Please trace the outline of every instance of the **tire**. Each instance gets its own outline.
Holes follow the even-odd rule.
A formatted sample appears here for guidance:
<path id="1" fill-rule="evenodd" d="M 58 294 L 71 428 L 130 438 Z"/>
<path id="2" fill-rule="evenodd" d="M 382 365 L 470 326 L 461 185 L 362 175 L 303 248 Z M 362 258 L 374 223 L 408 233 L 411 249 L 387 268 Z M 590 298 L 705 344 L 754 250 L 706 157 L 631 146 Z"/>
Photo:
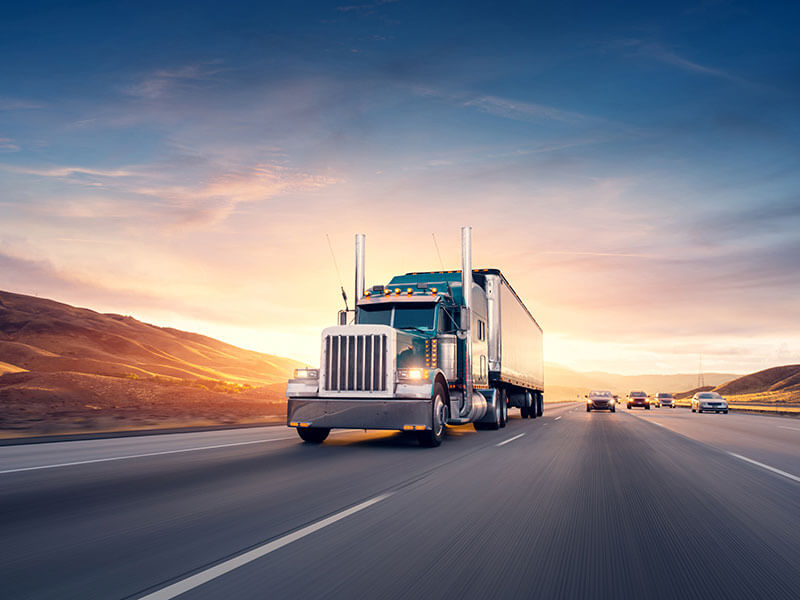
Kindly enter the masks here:
<path id="1" fill-rule="evenodd" d="M 443 386 L 437 381 L 434 386 L 434 391 L 431 399 L 432 423 L 432 429 L 424 431 L 418 432 L 418 440 L 421 446 L 426 447 L 439 447 L 446 434 L 447 406 L 447 397 Z"/>
<path id="2" fill-rule="evenodd" d="M 724 414 L 728 414 L 729 412 L 730 411 L 726 410 L 722 412 L 724 412 Z"/>
<path id="3" fill-rule="evenodd" d="M 646 410 L 650 410 L 650 406 L 648 405 L 646 405 L 645 408 Z"/>
<path id="4" fill-rule="evenodd" d="M 297 430 L 298 434 L 304 442 L 315 444 L 322 443 L 328 436 L 330 432 L 330 428 L 302 428 L 298 427 Z"/>
<path id="5" fill-rule="evenodd" d="M 501 416 L 500 427 L 505 428 L 508 420 L 508 410 L 507 397 L 504 391 L 502 399 L 500 404 L 501 410 Z"/>
<path id="6" fill-rule="evenodd" d="M 617 410 L 615 409 L 617 408 L 613 407 L 609 410 L 613 413 Z"/>
<path id="7" fill-rule="evenodd" d="M 521 417 L 526 420 L 529 416 L 529 410 L 527 406 L 523 406 L 520 410 Z"/>
<path id="8" fill-rule="evenodd" d="M 696 412 L 694 407 L 692 407 L 691 410 L 692 413 L 695 413 Z"/>
<path id="9" fill-rule="evenodd" d="M 543 402 L 543 394 L 539 392 L 538 391 L 536 395 L 537 401 L 536 403 L 537 407 L 536 416 L 539 417 L 543 416 L 543 409 L 544 411 Z"/>
<path id="10" fill-rule="evenodd" d="M 629 404 L 627 404 L 627 409 L 629 410 L 631 409 L 631 405 Z"/>
<path id="11" fill-rule="evenodd" d="M 588 405 L 587 405 L 586 410 L 587 414 L 589 412 L 591 412 L 591 407 Z"/>

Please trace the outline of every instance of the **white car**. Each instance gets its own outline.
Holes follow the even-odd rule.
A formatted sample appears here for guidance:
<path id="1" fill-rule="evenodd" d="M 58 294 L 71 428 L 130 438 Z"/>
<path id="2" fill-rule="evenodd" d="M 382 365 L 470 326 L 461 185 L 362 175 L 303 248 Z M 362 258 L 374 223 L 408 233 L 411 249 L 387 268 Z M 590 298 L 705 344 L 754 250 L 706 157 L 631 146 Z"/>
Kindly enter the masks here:
<path id="1" fill-rule="evenodd" d="M 700 413 L 707 411 L 728 413 L 729 409 L 727 401 L 722 396 L 715 392 L 698 392 L 693 397 L 691 401 L 691 406 L 692 412 L 696 412 Z"/>

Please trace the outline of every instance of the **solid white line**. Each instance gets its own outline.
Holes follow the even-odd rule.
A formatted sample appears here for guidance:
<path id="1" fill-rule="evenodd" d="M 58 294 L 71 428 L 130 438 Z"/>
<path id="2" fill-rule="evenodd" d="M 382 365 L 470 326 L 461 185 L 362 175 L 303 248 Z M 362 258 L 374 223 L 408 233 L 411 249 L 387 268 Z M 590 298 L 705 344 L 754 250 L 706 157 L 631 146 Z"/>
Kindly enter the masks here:
<path id="1" fill-rule="evenodd" d="M 289 544 L 347 517 L 365 509 L 391 496 L 391 492 L 376 497 L 298 530 L 283 537 L 263 545 L 169 586 L 140 598 L 140 600 L 169 600 L 208 582 L 237 568 L 245 565 Z"/>
<path id="2" fill-rule="evenodd" d="M 502 446 L 520 438 L 526 434 L 522 433 L 515 436 L 497 444 L 495 445 L 498 446 Z"/>
<path id="3" fill-rule="evenodd" d="M 789 427 L 783 426 L 777 426 L 780 428 L 797 431 L 800 431 L 800 428 Z"/>
<path id="4" fill-rule="evenodd" d="M 294 439 L 293 435 L 265 440 L 259 440 L 226 444 L 222 444 L 207 446 L 173 450 L 104 458 L 46 465 L 4 470 L 0 471 L 0 474 L 4 474 L 45 469 L 55 468 L 121 460 L 136 458 L 155 456 L 173 454 L 204 450 L 247 445 Z"/>
<path id="5" fill-rule="evenodd" d="M 755 465 L 790 479 L 796 482 L 800 482 L 800 477 L 791 474 L 786 472 L 770 466 L 751 459 L 732 452 L 727 453 L 739 459 Z"/>
<path id="6" fill-rule="evenodd" d="M 554 419 L 556 421 L 562 418 L 560 417 L 562 416 L 559 416 Z"/>

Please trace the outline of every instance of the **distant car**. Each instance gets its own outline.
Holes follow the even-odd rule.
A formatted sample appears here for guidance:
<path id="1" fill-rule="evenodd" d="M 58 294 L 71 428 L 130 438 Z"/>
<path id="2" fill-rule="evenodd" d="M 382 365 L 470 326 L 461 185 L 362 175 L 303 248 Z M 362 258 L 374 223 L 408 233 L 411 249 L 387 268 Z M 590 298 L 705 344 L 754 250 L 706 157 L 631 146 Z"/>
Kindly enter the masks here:
<path id="1" fill-rule="evenodd" d="M 669 393 L 656 393 L 655 397 L 659 403 L 660 406 L 665 407 L 675 408 L 676 406 L 675 400 L 673 394 Z"/>
<path id="2" fill-rule="evenodd" d="M 627 408 L 630 409 L 633 407 L 642 407 L 649 411 L 650 407 L 650 401 L 647 395 L 644 391 L 631 391 L 627 396 Z"/>
<path id="3" fill-rule="evenodd" d="M 615 398 L 610 391 L 602 390 L 593 390 L 586 396 L 587 402 L 586 407 L 586 411 L 589 412 L 600 409 L 615 412 L 616 403 Z"/>
<path id="4" fill-rule="evenodd" d="M 691 401 L 691 406 L 692 412 L 701 413 L 705 411 L 712 411 L 717 413 L 721 412 L 728 414 L 729 408 L 726 400 L 719 394 L 715 392 L 698 392 L 693 397 Z"/>
<path id="5" fill-rule="evenodd" d="M 656 396 L 648 397 L 650 399 L 650 403 L 651 407 L 656 408 L 660 408 L 661 404 L 659 399 L 657 395 Z"/>

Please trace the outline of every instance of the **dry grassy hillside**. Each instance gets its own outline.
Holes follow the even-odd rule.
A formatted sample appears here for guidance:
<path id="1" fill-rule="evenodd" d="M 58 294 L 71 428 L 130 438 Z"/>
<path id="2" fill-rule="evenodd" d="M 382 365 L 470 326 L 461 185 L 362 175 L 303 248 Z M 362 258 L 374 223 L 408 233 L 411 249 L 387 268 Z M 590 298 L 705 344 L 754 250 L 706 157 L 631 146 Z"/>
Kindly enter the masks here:
<path id="1" fill-rule="evenodd" d="M 289 359 L 245 350 L 202 335 L 149 325 L 127 316 L 100 313 L 44 299 L 0 291 L 0 431 L 43 432 L 80 429 L 150 426 L 167 423 L 232 421 L 263 418 L 264 414 L 281 412 L 285 382 L 298 363 Z"/>
<path id="2" fill-rule="evenodd" d="M 788 365 L 771 368 L 738 378 L 714 389 L 721 394 L 735 395 L 768 392 L 800 392 L 800 365 Z"/>

